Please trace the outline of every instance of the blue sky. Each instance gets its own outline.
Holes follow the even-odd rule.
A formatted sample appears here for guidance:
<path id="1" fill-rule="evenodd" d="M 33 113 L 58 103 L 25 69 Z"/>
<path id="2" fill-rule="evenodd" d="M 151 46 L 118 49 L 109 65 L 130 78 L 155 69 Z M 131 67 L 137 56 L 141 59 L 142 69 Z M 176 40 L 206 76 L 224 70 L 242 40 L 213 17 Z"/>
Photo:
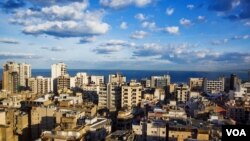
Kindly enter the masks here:
<path id="1" fill-rule="evenodd" d="M 72 0 L 4 0 L 0 2 L 0 63 L 2 64 L 7 61 L 27 62 L 31 64 L 33 68 L 50 68 L 51 64 L 63 61 L 71 68 L 94 69 L 112 69 L 181 70 L 209 71 L 226 70 L 241 70 L 250 68 L 250 0 L 244 0 L 162 0 Z"/>

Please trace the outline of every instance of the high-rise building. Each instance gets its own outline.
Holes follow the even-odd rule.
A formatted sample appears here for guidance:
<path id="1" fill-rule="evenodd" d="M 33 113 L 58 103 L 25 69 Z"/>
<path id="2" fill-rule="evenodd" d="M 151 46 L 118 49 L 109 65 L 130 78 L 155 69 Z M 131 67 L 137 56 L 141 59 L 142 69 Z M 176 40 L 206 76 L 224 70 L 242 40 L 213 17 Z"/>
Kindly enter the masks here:
<path id="1" fill-rule="evenodd" d="M 189 86 L 191 91 L 202 91 L 203 82 L 203 78 L 189 78 Z"/>
<path id="2" fill-rule="evenodd" d="M 37 94 L 46 94 L 50 92 L 51 90 L 51 80 L 50 78 L 46 78 L 41 76 L 37 76 L 37 77 L 34 78 L 34 77 L 28 79 L 28 86 L 32 92 L 32 93 Z"/>
<path id="3" fill-rule="evenodd" d="M 190 96 L 190 90 L 188 85 L 181 84 L 175 88 L 175 93 L 176 99 L 178 102 L 182 102 L 185 103 L 189 100 Z"/>
<path id="4" fill-rule="evenodd" d="M 59 91 L 62 92 L 68 92 L 66 91 L 70 90 L 70 76 L 67 74 L 63 75 L 62 75 L 58 77 L 57 77 L 56 81 L 57 85 L 57 88 L 56 89 L 59 94 Z"/>
<path id="5" fill-rule="evenodd" d="M 14 93 L 18 92 L 19 84 L 19 65 L 17 63 L 13 62 L 8 62 L 3 65 L 3 89 L 12 92 L 10 93 Z"/>
<path id="6" fill-rule="evenodd" d="M 98 93 L 98 107 L 99 109 L 103 108 L 107 108 L 112 111 L 118 111 L 121 107 L 121 85 L 118 83 L 109 83 L 105 84 L 101 84 L 100 86 L 100 89 Z"/>
<path id="7" fill-rule="evenodd" d="M 213 93 L 219 93 L 224 91 L 224 80 L 225 80 L 224 78 L 220 78 L 217 80 L 207 80 L 207 78 L 205 78 L 203 82 L 203 88 L 204 92 Z"/>
<path id="8" fill-rule="evenodd" d="M 152 76 L 151 79 L 151 88 L 166 88 L 170 83 L 170 78 L 171 80 L 170 75 L 165 75 L 163 76 Z"/>
<path id="9" fill-rule="evenodd" d="M 29 64 L 23 63 L 17 64 L 19 63 L 12 62 L 8 62 L 3 65 L 3 89 L 7 90 L 11 92 L 16 92 L 22 87 L 26 87 L 27 85 L 27 79 L 31 77 L 31 66 Z"/>
<path id="10" fill-rule="evenodd" d="M 107 108 L 111 110 L 112 112 L 112 110 L 114 111 L 118 110 L 117 111 L 121 108 L 121 85 L 118 83 L 108 83 L 107 86 Z"/>
<path id="11" fill-rule="evenodd" d="M 57 85 L 56 82 L 56 78 L 63 75 L 67 74 L 67 68 L 66 64 L 62 63 L 57 63 L 59 64 L 53 64 L 51 67 L 51 91 L 55 91 L 53 90 L 56 89 Z"/>
<path id="12" fill-rule="evenodd" d="M 104 76 L 96 76 L 92 75 L 91 77 L 90 75 L 90 83 L 92 84 L 99 85 L 104 83 Z"/>
<path id="13" fill-rule="evenodd" d="M 146 78 L 142 78 L 144 79 L 140 79 L 142 80 L 140 81 L 143 87 L 146 88 L 150 88 L 151 82 L 151 80 Z"/>
<path id="14" fill-rule="evenodd" d="M 121 107 L 126 107 L 130 109 L 131 108 L 134 106 L 136 106 L 141 102 L 142 90 L 142 86 L 141 84 L 134 81 L 132 81 L 126 86 L 127 85 L 122 86 L 122 94 Z"/>
<path id="15" fill-rule="evenodd" d="M 77 73 L 75 77 L 75 87 L 81 88 L 83 85 L 89 84 L 89 79 L 87 75 L 87 73 L 83 72 L 79 73 Z"/>
<path id="16" fill-rule="evenodd" d="M 105 84 L 101 84 L 99 89 L 98 96 L 98 108 L 101 109 L 107 107 L 107 85 Z"/>
<path id="17" fill-rule="evenodd" d="M 121 84 L 126 82 L 126 77 L 118 73 L 116 74 L 110 74 L 109 77 L 109 83 L 120 83 Z"/>
<path id="18" fill-rule="evenodd" d="M 160 101 L 166 100 L 165 99 L 165 95 L 166 97 L 165 92 L 166 91 L 162 88 L 156 88 L 154 92 L 154 98 Z"/>
<path id="19" fill-rule="evenodd" d="M 239 86 L 241 84 L 241 80 L 238 78 L 236 74 L 231 74 L 230 79 L 230 90 L 236 90 Z"/>
<path id="20" fill-rule="evenodd" d="M 20 63 L 19 66 L 19 76 L 20 86 L 26 87 L 27 85 L 27 79 L 31 77 L 31 68 L 30 64 L 22 63 Z"/>

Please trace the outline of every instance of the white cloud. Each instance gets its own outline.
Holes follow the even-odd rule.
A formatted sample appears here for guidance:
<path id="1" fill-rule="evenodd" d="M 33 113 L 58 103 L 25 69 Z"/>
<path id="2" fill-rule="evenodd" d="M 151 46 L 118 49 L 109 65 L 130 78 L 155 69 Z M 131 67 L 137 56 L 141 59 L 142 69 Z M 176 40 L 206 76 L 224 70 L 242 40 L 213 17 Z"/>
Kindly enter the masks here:
<path id="1" fill-rule="evenodd" d="M 188 4 L 187 7 L 188 9 L 192 10 L 195 6 L 192 4 Z"/>
<path id="2" fill-rule="evenodd" d="M 241 4 L 240 0 L 234 0 L 232 3 L 232 7 L 234 8 L 240 5 Z"/>
<path id="3" fill-rule="evenodd" d="M 169 8 L 166 9 L 166 14 L 170 16 L 171 15 L 174 13 L 174 8 L 169 7 Z"/>
<path id="4" fill-rule="evenodd" d="M 132 33 L 131 38 L 136 39 L 143 39 L 148 33 L 144 31 L 140 30 L 142 31 L 137 31 L 133 32 L 133 35 Z"/>
<path id="5" fill-rule="evenodd" d="M 134 47 L 135 45 L 135 43 L 130 43 L 126 41 L 122 40 L 110 40 L 100 45 L 101 46 L 114 46 L 129 47 Z"/>
<path id="6" fill-rule="evenodd" d="M 78 2 L 74 2 L 68 5 L 64 6 L 53 5 L 53 6 L 41 8 L 41 10 L 17 10 L 14 17 L 11 20 L 12 23 L 20 24 L 23 25 L 23 32 L 27 34 L 37 35 L 41 34 L 45 34 L 54 36 L 59 37 L 81 37 L 97 35 L 105 34 L 109 29 L 109 25 L 101 20 L 105 12 L 101 11 L 87 11 L 88 1 L 84 1 L 80 3 Z"/>
<path id="7" fill-rule="evenodd" d="M 243 39 L 249 39 L 250 36 L 249 35 L 245 35 L 244 34 Z"/>
<path id="8" fill-rule="evenodd" d="M 145 15 L 141 13 L 139 13 L 135 15 L 135 18 L 141 21 L 146 20 L 147 19 Z"/>
<path id="9" fill-rule="evenodd" d="M 0 60 L 7 59 L 40 59 L 41 57 L 42 56 L 34 55 L 36 54 L 26 53 L 20 53 L 6 52 L 1 52 L 0 55 Z"/>
<path id="10" fill-rule="evenodd" d="M 131 43 L 123 40 L 110 40 L 106 42 L 101 44 L 93 50 L 95 52 L 99 54 L 110 54 L 116 52 L 118 52 L 125 48 L 131 47 L 135 47 L 136 45 L 135 43 Z"/>
<path id="11" fill-rule="evenodd" d="M 228 43 L 229 40 L 226 38 L 222 40 L 214 40 L 210 43 L 213 45 L 220 45 Z"/>
<path id="12" fill-rule="evenodd" d="M 206 20 L 205 16 L 198 16 L 197 19 L 199 21 L 205 21 Z"/>
<path id="13" fill-rule="evenodd" d="M 143 7 L 153 2 L 153 0 L 100 0 L 100 4 L 103 6 L 115 9 L 123 8 L 128 6 L 133 5 L 137 7 Z"/>
<path id="14" fill-rule="evenodd" d="M 243 25 L 247 26 L 250 26 L 250 21 L 248 21 Z"/>
<path id="15" fill-rule="evenodd" d="M 41 49 L 52 51 L 55 52 L 64 51 L 66 50 L 61 47 L 41 47 Z"/>
<path id="16" fill-rule="evenodd" d="M 179 19 L 181 20 L 179 21 L 181 25 L 188 26 L 189 26 L 193 23 L 188 19 L 182 18 L 183 19 Z"/>
<path id="17" fill-rule="evenodd" d="M 16 39 L 6 38 L 0 38 L 0 43 L 13 44 L 19 44 L 19 41 L 15 40 Z"/>
<path id="18" fill-rule="evenodd" d="M 122 22 L 120 25 L 120 28 L 123 29 L 127 29 L 128 28 L 128 24 L 126 22 Z"/>
<path id="19" fill-rule="evenodd" d="M 238 35 L 240 36 L 237 35 L 231 38 L 233 40 L 237 40 L 246 39 L 244 40 L 249 39 L 250 39 L 250 35 Z"/>
<path id="20" fill-rule="evenodd" d="M 122 48 L 119 46 L 107 46 L 103 47 L 98 47 L 93 50 L 95 52 L 98 54 L 110 54 L 115 52 L 119 52 Z"/>
<path id="21" fill-rule="evenodd" d="M 177 26 L 168 26 L 170 27 L 166 27 L 165 30 L 167 32 L 170 34 L 175 35 L 179 34 L 179 27 Z"/>
<path id="22" fill-rule="evenodd" d="M 96 37 L 94 36 L 84 36 L 86 37 L 82 37 L 79 42 L 81 44 L 88 43 L 96 41 Z"/>
<path id="23" fill-rule="evenodd" d="M 156 23 L 154 22 L 148 22 L 146 21 L 142 23 L 142 27 L 144 28 L 148 28 L 148 29 L 152 30 L 156 28 Z"/>
<path id="24" fill-rule="evenodd" d="M 153 0 L 134 0 L 135 5 L 138 7 L 143 7 L 153 2 Z"/>

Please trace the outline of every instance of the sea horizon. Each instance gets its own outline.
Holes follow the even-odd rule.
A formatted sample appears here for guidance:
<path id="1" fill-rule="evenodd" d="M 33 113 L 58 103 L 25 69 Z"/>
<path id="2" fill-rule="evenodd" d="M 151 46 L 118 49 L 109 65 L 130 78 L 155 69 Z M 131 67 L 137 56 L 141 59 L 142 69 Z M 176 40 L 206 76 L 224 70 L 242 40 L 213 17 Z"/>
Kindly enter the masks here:
<path id="1" fill-rule="evenodd" d="M 187 83 L 190 77 L 204 77 L 210 79 L 217 79 L 220 77 L 230 77 L 231 74 L 235 74 L 240 77 L 239 78 L 243 80 L 247 80 L 248 78 L 248 72 L 246 71 L 241 70 L 235 71 L 192 71 L 184 70 L 136 70 L 116 69 L 68 69 L 67 71 L 68 73 L 71 77 L 76 75 L 76 73 L 81 72 L 85 72 L 89 75 L 101 75 L 105 77 L 105 81 L 107 82 L 109 73 L 110 74 L 120 73 L 125 76 L 126 76 L 128 82 L 129 80 L 135 79 L 138 81 L 144 78 L 146 78 L 150 79 L 151 76 L 156 76 L 160 75 L 160 76 L 169 74 L 171 77 L 171 82 L 176 83 Z M 32 77 L 40 76 L 49 77 L 51 76 L 51 70 L 49 69 L 32 69 Z M 2 69 L 0 69 L 0 73 L 2 74 Z M 0 75 L 0 79 L 2 80 L 2 75 Z"/>

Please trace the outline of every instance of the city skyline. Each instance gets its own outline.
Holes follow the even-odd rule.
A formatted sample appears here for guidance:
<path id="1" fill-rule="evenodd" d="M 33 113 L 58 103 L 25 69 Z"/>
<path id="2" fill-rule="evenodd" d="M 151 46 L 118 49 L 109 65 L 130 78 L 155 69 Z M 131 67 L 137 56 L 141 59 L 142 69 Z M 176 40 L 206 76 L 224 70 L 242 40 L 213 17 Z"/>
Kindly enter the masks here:
<path id="1" fill-rule="evenodd" d="M 50 1 L 18 0 L 7 0 L 0 3 L 1 13 L 0 28 L 1 32 L 0 37 L 0 63 L 3 64 L 7 61 L 27 62 L 32 65 L 32 68 L 49 68 L 53 63 L 64 62 L 72 69 L 115 69 L 148 70 L 195 70 L 199 71 L 230 70 L 250 69 L 250 14 L 250 2 L 246 0 L 219 0 L 215 2 L 211 0 L 205 1 L 191 0 L 193 1 L 153 0 L 131 0 L 127 1 L 117 0 L 101 0 L 97 1 L 77 0 Z"/>

